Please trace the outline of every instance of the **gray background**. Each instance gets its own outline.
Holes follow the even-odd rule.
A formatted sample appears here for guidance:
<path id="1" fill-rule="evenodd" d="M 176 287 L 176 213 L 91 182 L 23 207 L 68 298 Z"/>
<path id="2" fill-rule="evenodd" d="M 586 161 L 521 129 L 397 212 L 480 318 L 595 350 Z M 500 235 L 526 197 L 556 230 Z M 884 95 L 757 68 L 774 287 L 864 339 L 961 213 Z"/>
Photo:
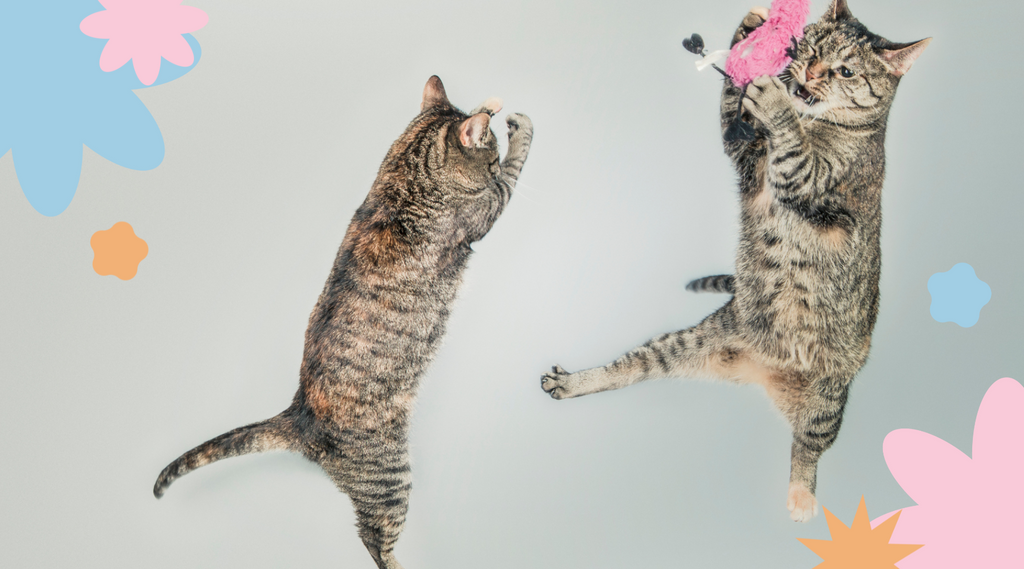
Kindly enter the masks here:
<path id="1" fill-rule="evenodd" d="M 573 370 L 603 364 L 654 335 L 694 324 L 727 299 L 685 292 L 688 279 L 732 270 L 738 213 L 733 174 L 717 137 L 718 76 L 697 72 L 679 40 L 699 30 L 713 49 L 723 48 L 748 2 L 501 2 L 414 1 L 365 3 L 195 0 L 211 19 L 196 35 L 204 50 L 199 66 L 177 81 L 137 92 L 159 122 L 168 150 L 162 166 L 146 173 L 120 168 L 86 149 L 81 183 L 71 207 L 54 219 L 35 213 L 20 192 L 9 153 L 0 168 L 0 567 L 374 567 L 356 535 L 351 505 L 313 465 L 286 453 L 241 457 L 191 473 L 157 502 L 149 491 L 159 470 L 182 452 L 229 429 L 283 410 L 295 390 L 306 322 L 354 209 L 361 203 L 391 142 L 417 112 L 422 86 L 431 73 L 442 77 L 452 101 L 466 109 L 495 94 L 534 120 L 537 138 L 515 197 L 472 260 L 444 348 L 422 385 L 412 435 L 415 480 L 409 519 L 396 553 L 407 568 L 812 567 L 820 560 L 794 538 L 829 538 L 823 515 L 805 526 L 792 523 L 785 508 L 790 436 L 786 425 L 759 389 L 695 381 L 663 381 L 570 401 L 554 402 L 540 391 L 538 376 L 555 362 Z M 1020 328 L 1024 307 L 1013 287 L 1022 280 L 1019 182 L 1020 2 L 853 1 L 851 9 L 875 31 L 899 42 L 936 37 L 902 85 L 891 115 L 884 208 L 882 302 L 871 359 L 855 381 L 841 436 L 821 462 L 819 499 L 848 524 L 862 494 L 872 516 L 913 504 L 889 474 L 880 449 L 885 434 L 903 426 L 931 432 L 969 453 L 975 413 L 987 387 L 1001 376 L 1024 376 Z M 967 261 L 994 292 L 977 325 L 968 329 L 930 319 L 927 278 Z M 127 220 L 151 248 L 135 279 L 125 282 L 92 272 L 91 234 Z"/>

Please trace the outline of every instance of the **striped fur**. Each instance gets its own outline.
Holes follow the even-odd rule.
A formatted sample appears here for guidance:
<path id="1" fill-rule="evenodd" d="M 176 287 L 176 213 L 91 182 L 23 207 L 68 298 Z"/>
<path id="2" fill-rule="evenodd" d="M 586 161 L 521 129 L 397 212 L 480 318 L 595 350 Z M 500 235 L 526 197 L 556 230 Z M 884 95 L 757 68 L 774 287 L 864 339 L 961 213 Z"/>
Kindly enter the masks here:
<path id="1" fill-rule="evenodd" d="M 791 472 L 788 505 L 793 520 L 806 521 L 817 514 L 816 475 L 819 456 L 833 444 L 840 428 L 852 378 L 866 362 L 879 303 L 880 245 L 880 200 L 884 171 L 884 142 L 887 117 L 899 80 L 927 43 L 895 44 L 871 33 L 851 15 L 844 0 L 835 0 L 821 20 L 809 26 L 783 79 L 761 76 L 749 86 L 742 104 L 757 134 L 753 141 L 725 142 L 725 149 L 739 173 L 742 218 L 735 276 L 708 277 L 690 283 L 691 290 L 728 290 L 735 297 L 697 326 L 656 338 L 607 365 L 570 374 L 558 366 L 542 377 L 542 388 L 557 400 L 623 387 L 648 379 L 685 376 L 715 378 L 762 385 L 792 426 Z M 722 133 L 735 119 L 742 93 L 726 80 L 721 101 Z M 734 44 L 765 21 L 757 11 L 749 13 L 733 37 Z"/>
<path id="2" fill-rule="evenodd" d="M 405 521 L 411 484 L 408 444 L 410 417 L 418 383 L 439 347 L 472 245 L 487 233 L 508 202 L 530 148 L 533 123 L 521 114 L 508 115 L 509 150 L 500 164 L 496 137 L 487 125 L 501 103 L 489 100 L 470 116 L 450 105 L 439 78 L 433 76 L 426 85 L 421 111 L 389 151 L 366 200 L 353 217 L 332 270 L 308 323 L 298 391 L 289 407 L 275 418 L 234 430 L 196 447 L 167 466 L 156 481 L 153 492 L 158 499 L 176 478 L 219 459 L 268 450 L 291 450 L 320 465 L 338 488 L 349 496 L 356 511 L 358 533 L 380 569 L 401 569 L 392 552 Z"/>
<path id="3" fill-rule="evenodd" d="M 735 294 L 734 283 L 734 275 L 715 275 L 694 280 L 686 285 L 686 289 L 693 292 L 703 292 L 726 293 Z"/>

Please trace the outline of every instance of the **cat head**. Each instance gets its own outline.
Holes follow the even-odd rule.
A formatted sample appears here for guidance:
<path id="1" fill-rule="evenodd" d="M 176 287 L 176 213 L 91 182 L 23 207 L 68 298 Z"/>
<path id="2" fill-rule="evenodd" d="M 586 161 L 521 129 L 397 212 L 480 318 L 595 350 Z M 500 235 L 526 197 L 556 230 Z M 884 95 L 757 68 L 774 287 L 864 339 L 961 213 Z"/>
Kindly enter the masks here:
<path id="1" fill-rule="evenodd" d="M 419 115 L 415 117 L 393 146 L 385 163 L 391 163 L 395 167 L 409 170 L 402 173 L 426 188 L 440 188 L 457 193 L 461 191 L 470 193 L 487 188 L 500 173 L 499 153 L 497 139 L 490 126 L 490 118 L 502 109 L 501 99 L 490 98 L 468 114 L 457 108 L 449 101 L 441 80 L 433 75 L 424 86 Z"/>
<path id="2" fill-rule="evenodd" d="M 355 247 L 356 254 L 383 264 L 404 258 L 413 243 L 459 243 L 479 239 L 486 231 L 477 227 L 467 213 L 481 209 L 473 205 L 498 193 L 509 184 L 502 177 L 497 139 L 489 124 L 492 115 L 500 111 L 502 102 L 496 98 L 489 99 L 468 114 L 451 105 L 440 78 L 433 76 L 427 82 L 423 92 L 419 113 L 392 145 L 379 170 L 377 178 L 366 200 L 354 218 L 353 230 L 358 236 Z"/>
<path id="3" fill-rule="evenodd" d="M 842 124 L 866 124 L 885 118 L 891 105 L 899 81 L 930 42 L 931 38 L 909 43 L 894 43 L 872 33 L 852 15 L 845 0 L 834 0 L 821 19 L 805 28 L 804 37 L 796 47 L 794 60 L 780 78 L 787 82 L 795 108 L 804 115 L 814 116 Z"/>

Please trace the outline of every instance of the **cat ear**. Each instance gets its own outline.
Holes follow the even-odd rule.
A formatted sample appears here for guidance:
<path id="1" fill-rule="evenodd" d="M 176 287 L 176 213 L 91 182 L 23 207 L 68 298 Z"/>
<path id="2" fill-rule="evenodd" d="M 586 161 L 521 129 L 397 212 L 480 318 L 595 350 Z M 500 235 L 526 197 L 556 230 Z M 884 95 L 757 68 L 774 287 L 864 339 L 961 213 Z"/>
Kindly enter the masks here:
<path id="1" fill-rule="evenodd" d="M 423 96 L 421 104 L 421 112 L 429 108 L 443 104 L 450 105 L 443 84 L 437 75 L 430 77 L 427 82 L 423 92 Z"/>
<path id="2" fill-rule="evenodd" d="M 834 22 L 855 19 L 848 7 L 846 0 L 833 0 L 831 4 L 821 19 L 822 22 Z"/>
<path id="3" fill-rule="evenodd" d="M 485 112 L 492 116 L 498 113 L 502 108 L 503 102 L 501 98 L 497 97 L 490 97 L 468 114 L 473 115 L 480 113 Z"/>
<path id="4" fill-rule="evenodd" d="M 461 143 L 464 147 L 471 148 L 483 146 L 482 142 L 489 131 L 489 126 L 490 114 L 487 112 L 481 112 L 464 121 L 459 127 L 459 138 Z"/>
<path id="5" fill-rule="evenodd" d="M 895 44 L 892 49 L 882 49 L 880 53 L 882 58 L 888 65 L 892 74 L 898 77 L 902 76 L 908 72 L 914 62 L 927 46 L 933 38 L 927 38 L 917 42 L 906 44 Z"/>

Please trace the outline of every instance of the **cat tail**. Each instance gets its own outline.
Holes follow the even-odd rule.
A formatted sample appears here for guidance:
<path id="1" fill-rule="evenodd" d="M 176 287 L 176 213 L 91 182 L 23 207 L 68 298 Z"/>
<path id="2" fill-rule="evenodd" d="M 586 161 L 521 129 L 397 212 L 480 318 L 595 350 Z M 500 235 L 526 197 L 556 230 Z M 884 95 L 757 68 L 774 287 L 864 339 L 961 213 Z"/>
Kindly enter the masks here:
<path id="1" fill-rule="evenodd" d="M 734 279 L 734 275 L 716 275 L 701 278 L 692 281 L 686 285 L 686 289 L 695 292 L 713 292 L 735 294 Z"/>
<path id="2" fill-rule="evenodd" d="M 187 452 L 171 463 L 161 472 L 153 488 L 155 498 L 161 498 L 166 489 L 178 478 L 198 468 L 226 458 L 273 450 L 292 450 L 295 430 L 293 420 L 287 411 L 272 418 L 235 429 L 212 439 Z"/>

